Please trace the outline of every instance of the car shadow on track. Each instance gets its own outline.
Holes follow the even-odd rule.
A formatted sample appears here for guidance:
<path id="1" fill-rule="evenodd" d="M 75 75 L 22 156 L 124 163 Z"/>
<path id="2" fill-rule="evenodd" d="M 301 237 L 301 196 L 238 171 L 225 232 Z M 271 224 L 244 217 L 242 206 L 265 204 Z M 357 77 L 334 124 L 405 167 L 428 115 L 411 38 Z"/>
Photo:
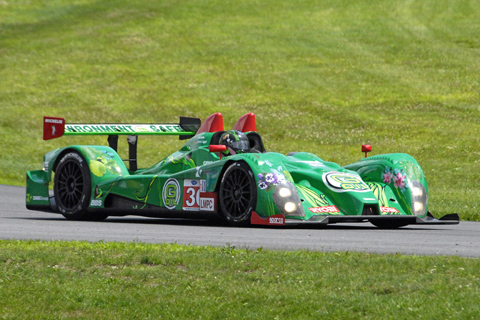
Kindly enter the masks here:
<path id="1" fill-rule="evenodd" d="M 124 216 L 120 217 L 112 216 L 103 221 L 80 221 L 84 223 L 101 223 L 124 224 L 137 224 L 160 225 L 188 226 L 207 227 L 226 227 L 240 229 L 246 228 L 253 229 L 296 229 L 319 230 L 383 230 L 367 222 L 343 224 L 318 225 L 310 224 L 303 224 L 291 225 L 275 226 L 253 225 L 245 227 L 239 227 L 229 226 L 223 219 L 213 217 L 209 219 L 167 218 L 154 218 L 134 216 Z M 71 223 L 60 215 L 54 215 L 51 217 L 16 217 L 10 219 L 38 220 L 39 221 L 61 221 Z M 395 229 L 389 229 L 392 230 L 439 230 L 439 227 L 433 228 L 410 225 Z"/>

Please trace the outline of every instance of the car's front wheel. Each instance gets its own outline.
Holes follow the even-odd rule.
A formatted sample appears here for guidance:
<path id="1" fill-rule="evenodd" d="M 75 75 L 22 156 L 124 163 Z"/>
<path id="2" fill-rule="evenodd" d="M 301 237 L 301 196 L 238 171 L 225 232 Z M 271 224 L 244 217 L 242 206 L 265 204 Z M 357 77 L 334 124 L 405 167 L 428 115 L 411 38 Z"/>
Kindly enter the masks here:
<path id="1" fill-rule="evenodd" d="M 225 219 L 230 225 L 237 226 L 249 225 L 252 212 L 255 208 L 256 204 L 257 191 L 253 172 L 247 164 L 243 162 L 235 162 L 226 169 L 221 181 L 219 193 L 219 198 L 220 209 Z"/>

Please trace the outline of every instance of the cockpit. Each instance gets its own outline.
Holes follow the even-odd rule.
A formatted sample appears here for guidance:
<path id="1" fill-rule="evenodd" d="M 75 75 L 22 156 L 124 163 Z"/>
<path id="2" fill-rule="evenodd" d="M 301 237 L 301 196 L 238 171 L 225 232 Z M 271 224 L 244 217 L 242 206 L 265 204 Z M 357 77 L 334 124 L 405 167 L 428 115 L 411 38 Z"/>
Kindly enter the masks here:
<path id="1" fill-rule="evenodd" d="M 266 152 L 261 136 L 256 131 L 256 126 L 255 115 L 252 113 L 248 113 L 243 116 L 237 121 L 232 130 L 242 132 L 247 136 L 249 147 L 247 152 L 252 153 L 262 153 Z M 213 134 L 209 145 L 222 145 L 222 137 L 225 137 L 225 134 L 229 132 L 224 130 L 223 121 L 223 117 L 221 113 L 216 113 L 208 117 L 204 122 L 197 132 L 197 134 L 204 132 L 213 132 Z"/>

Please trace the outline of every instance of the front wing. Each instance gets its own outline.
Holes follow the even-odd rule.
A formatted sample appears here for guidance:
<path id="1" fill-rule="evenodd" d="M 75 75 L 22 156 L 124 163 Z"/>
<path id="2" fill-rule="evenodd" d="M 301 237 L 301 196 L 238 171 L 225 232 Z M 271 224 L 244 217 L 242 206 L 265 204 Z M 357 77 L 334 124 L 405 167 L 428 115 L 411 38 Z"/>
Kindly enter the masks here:
<path id="1" fill-rule="evenodd" d="M 429 213 L 423 218 L 417 216 L 409 215 L 370 215 L 348 216 L 322 216 L 324 215 L 315 216 L 308 220 L 291 219 L 285 218 L 284 214 L 275 215 L 267 218 L 263 218 L 253 211 L 252 213 L 251 223 L 259 225 L 300 225 L 304 224 L 325 225 L 339 223 L 371 222 L 373 223 L 380 222 L 407 225 L 413 224 L 430 225 L 448 225 L 459 224 L 459 215 L 455 213 L 446 215 L 438 219 Z"/>

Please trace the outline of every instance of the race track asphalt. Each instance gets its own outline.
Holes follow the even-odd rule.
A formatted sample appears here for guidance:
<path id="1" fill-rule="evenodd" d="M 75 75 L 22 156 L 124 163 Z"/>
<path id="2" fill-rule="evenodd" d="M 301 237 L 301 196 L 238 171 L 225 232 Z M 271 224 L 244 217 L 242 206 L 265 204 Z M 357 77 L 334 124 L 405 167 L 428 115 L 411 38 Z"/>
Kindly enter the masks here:
<path id="1" fill-rule="evenodd" d="M 409 226 L 393 230 L 378 229 L 369 223 L 331 225 L 324 227 L 258 227 L 240 228 L 228 227 L 221 223 L 202 220 L 156 219 L 130 216 L 124 217 L 112 217 L 102 222 L 87 222 L 69 221 L 57 214 L 26 210 L 25 204 L 25 187 L 0 185 L 0 239 L 34 240 L 68 240 L 136 242 L 155 243 L 174 243 L 194 245 L 223 246 L 233 246 L 240 248 L 256 249 L 260 248 L 282 250 L 296 250 L 303 249 L 321 251 L 352 251 L 387 254 L 394 253 L 413 255 L 453 255 L 467 257 L 480 257 L 480 222 L 462 222 L 458 225 L 428 226 Z"/>

